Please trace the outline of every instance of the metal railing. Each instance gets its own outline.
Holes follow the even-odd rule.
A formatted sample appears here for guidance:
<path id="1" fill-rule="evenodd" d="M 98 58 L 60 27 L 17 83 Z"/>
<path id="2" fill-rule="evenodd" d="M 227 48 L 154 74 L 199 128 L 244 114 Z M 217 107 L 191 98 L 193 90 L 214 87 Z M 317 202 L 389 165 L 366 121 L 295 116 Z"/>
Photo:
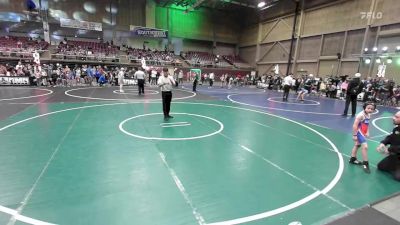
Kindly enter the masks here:
<path id="1" fill-rule="evenodd" d="M 82 61 L 87 61 L 112 62 L 120 62 L 121 56 L 112 56 L 92 55 L 82 55 L 64 54 L 51 54 L 51 59 L 67 60 Z"/>

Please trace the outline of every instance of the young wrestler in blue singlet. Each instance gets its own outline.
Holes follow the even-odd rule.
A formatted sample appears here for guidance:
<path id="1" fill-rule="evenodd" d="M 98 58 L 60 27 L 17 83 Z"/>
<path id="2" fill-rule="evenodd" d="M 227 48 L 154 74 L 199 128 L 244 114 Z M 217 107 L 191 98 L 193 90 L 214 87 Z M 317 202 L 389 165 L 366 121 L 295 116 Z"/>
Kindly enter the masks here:
<path id="1" fill-rule="evenodd" d="M 354 122 L 353 127 L 353 140 L 355 143 L 351 153 L 351 157 L 349 163 L 351 164 L 362 165 L 365 172 L 370 173 L 369 165 L 368 160 L 368 152 L 367 154 L 368 147 L 366 138 L 369 136 L 369 130 L 368 128 L 370 120 L 370 115 L 375 109 L 375 104 L 371 102 L 366 102 L 363 106 L 364 110 L 357 115 Z M 360 146 L 362 148 L 362 154 L 363 162 L 357 161 L 357 152 Z"/>

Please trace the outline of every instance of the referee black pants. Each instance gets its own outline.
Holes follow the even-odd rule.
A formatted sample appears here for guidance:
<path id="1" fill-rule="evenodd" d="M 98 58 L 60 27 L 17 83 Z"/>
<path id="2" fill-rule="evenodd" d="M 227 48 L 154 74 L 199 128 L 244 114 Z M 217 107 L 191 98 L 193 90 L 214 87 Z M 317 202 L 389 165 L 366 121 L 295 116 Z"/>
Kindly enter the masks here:
<path id="1" fill-rule="evenodd" d="M 193 92 L 197 92 L 196 91 L 197 84 L 198 82 L 196 78 L 193 82 L 193 90 L 192 88 Z"/>
<path id="2" fill-rule="evenodd" d="M 354 117 L 356 113 L 357 101 L 357 95 L 353 95 L 349 94 L 346 97 L 345 107 L 344 111 L 343 116 L 347 116 L 348 111 L 350 103 L 351 103 L 351 110 L 352 110 L 351 112 L 353 117 Z"/>
<path id="3" fill-rule="evenodd" d="M 172 92 L 170 91 L 162 91 L 162 97 L 163 109 L 164 117 L 165 117 L 169 116 L 170 108 L 172 97 Z"/>
<path id="4" fill-rule="evenodd" d="M 142 94 L 144 94 L 144 81 L 146 80 L 142 79 L 138 79 L 138 83 L 139 95 Z"/>
<path id="5" fill-rule="evenodd" d="M 288 99 L 290 89 L 290 85 L 284 85 L 283 90 L 284 91 L 283 96 L 283 101 L 287 101 Z"/>
<path id="6" fill-rule="evenodd" d="M 389 155 L 378 163 L 377 167 L 379 170 L 391 173 L 394 179 L 398 181 L 400 181 L 400 156 L 398 155 Z"/>

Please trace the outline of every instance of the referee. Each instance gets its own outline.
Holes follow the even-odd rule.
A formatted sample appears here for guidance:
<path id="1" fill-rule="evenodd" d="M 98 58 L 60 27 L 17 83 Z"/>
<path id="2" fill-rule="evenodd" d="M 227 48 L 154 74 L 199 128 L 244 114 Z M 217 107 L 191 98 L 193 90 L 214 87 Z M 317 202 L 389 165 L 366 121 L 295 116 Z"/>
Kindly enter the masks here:
<path id="1" fill-rule="evenodd" d="M 161 90 L 162 94 L 163 112 L 164 116 L 164 120 L 167 120 L 174 117 L 169 115 L 170 110 L 170 106 L 172 98 L 172 94 L 171 89 L 172 91 L 172 86 L 175 85 L 175 82 L 172 76 L 170 74 L 169 76 L 168 70 L 167 68 L 163 68 L 163 75 L 159 77 L 158 81 L 157 83 Z"/>
<path id="2" fill-rule="evenodd" d="M 139 95 L 144 94 L 144 88 L 145 78 L 145 74 L 142 70 L 142 68 L 137 68 L 139 69 L 135 72 L 134 76 L 136 77 L 138 83 Z"/>

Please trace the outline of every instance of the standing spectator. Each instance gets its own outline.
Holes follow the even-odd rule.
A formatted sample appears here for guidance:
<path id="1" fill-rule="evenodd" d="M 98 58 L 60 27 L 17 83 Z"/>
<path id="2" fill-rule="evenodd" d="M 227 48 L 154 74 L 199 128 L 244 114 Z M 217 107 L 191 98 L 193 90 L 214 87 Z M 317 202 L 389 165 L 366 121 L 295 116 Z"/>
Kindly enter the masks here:
<path id="1" fill-rule="evenodd" d="M 192 91 L 195 92 L 196 92 L 198 82 L 199 78 L 200 75 L 194 72 L 193 85 Z"/>
<path id="2" fill-rule="evenodd" d="M 304 87 L 308 92 L 309 93 L 311 93 L 312 86 L 314 81 L 313 74 L 309 74 L 307 79 L 305 80 Z"/>
<path id="3" fill-rule="evenodd" d="M 305 88 L 305 85 L 303 79 L 300 79 L 300 82 L 298 88 L 299 89 L 297 98 L 295 99 L 298 100 L 299 100 L 303 102 L 304 100 L 304 95 L 308 92 Z"/>
<path id="4" fill-rule="evenodd" d="M 3 65 L 0 64 L 0 75 L 1 75 L 5 76 L 7 73 L 7 68 Z M 16 74 L 19 76 L 23 76 L 23 73 L 21 68 L 21 71 L 22 75 Z"/>
<path id="5" fill-rule="evenodd" d="M 190 82 L 192 78 L 192 74 L 191 71 L 188 71 L 186 74 L 187 78 L 186 76 L 187 80 L 187 82 Z"/>
<path id="6" fill-rule="evenodd" d="M 392 133 L 388 135 L 385 139 L 381 141 L 380 145 L 377 147 L 377 151 L 387 154 L 385 158 L 379 162 L 377 166 L 378 170 L 390 173 L 396 181 L 400 181 L 400 134 L 399 136 L 400 130 L 400 110 L 393 116 L 393 122 L 396 127 L 392 131 Z M 390 145 L 389 149 L 385 145 Z"/>
<path id="7" fill-rule="evenodd" d="M 178 87 L 178 83 L 179 85 L 178 80 L 178 75 L 177 68 L 175 68 L 173 73 L 173 77 L 175 81 L 175 86 Z"/>
<path id="8" fill-rule="evenodd" d="M 228 76 L 229 79 L 227 83 L 228 83 L 228 89 L 231 89 L 232 87 L 233 82 L 234 84 L 234 80 L 232 76 Z"/>
<path id="9" fill-rule="evenodd" d="M 295 80 L 295 84 L 294 91 L 297 93 L 299 90 L 300 83 L 304 80 L 300 77 L 296 77 L 298 78 Z M 304 88 L 304 84 L 303 82 L 303 86 Z"/>
<path id="10" fill-rule="evenodd" d="M 38 66 L 34 66 L 34 73 L 36 81 L 36 85 L 39 86 L 41 86 L 41 74 L 42 76 L 41 72 L 41 68 L 39 64 Z"/>
<path id="11" fill-rule="evenodd" d="M 19 76 L 23 76 L 23 70 L 24 66 L 22 64 L 20 60 L 18 63 L 19 64 L 17 64 L 15 69 L 17 70 L 17 75 Z M 1 71 L 0 73 L 1 75 Z M 5 74 L 4 72 L 3 74 Z"/>
<path id="12" fill-rule="evenodd" d="M 222 74 L 220 78 L 221 84 L 221 88 L 225 87 L 224 86 L 226 77 L 225 78 L 226 74 Z"/>
<path id="13" fill-rule="evenodd" d="M 348 85 L 349 83 L 347 79 L 345 80 L 341 83 L 341 92 L 340 96 L 341 95 L 340 99 L 343 99 L 341 100 L 345 99 L 346 96 L 345 95 L 347 91 Z"/>
<path id="14" fill-rule="evenodd" d="M 42 82 L 43 86 L 48 86 L 48 81 L 47 83 L 48 76 L 47 71 L 44 69 L 43 68 L 41 72 Z"/>
<path id="15" fill-rule="evenodd" d="M 201 75 L 201 80 L 200 78 L 201 82 L 200 85 L 203 85 L 204 81 L 206 80 L 207 74 L 205 73 Z"/>
<path id="16" fill-rule="evenodd" d="M 81 83 L 81 71 L 80 67 L 77 67 L 75 71 L 75 76 L 77 84 L 80 85 Z"/>
<path id="17" fill-rule="evenodd" d="M 215 76 L 213 72 L 212 71 L 209 75 L 209 84 L 211 88 L 213 85 L 214 80 L 214 76 Z"/>
<path id="18" fill-rule="evenodd" d="M 163 68 L 163 75 L 159 77 L 158 81 L 157 83 L 161 90 L 162 94 L 163 112 L 164 116 L 164 120 L 167 120 L 173 118 L 173 116 L 170 116 L 170 108 L 172 97 L 172 86 L 176 84 L 173 78 L 168 72 L 168 68 Z"/>
<path id="19" fill-rule="evenodd" d="M 357 100 L 357 96 L 362 90 L 362 84 L 360 80 L 361 74 L 359 73 L 357 73 L 353 76 L 355 76 L 350 82 L 347 89 L 346 94 L 346 100 L 345 107 L 344 111 L 343 116 L 347 116 L 348 110 L 351 101 L 352 105 L 352 117 L 354 117 L 356 112 Z"/>
<path id="20" fill-rule="evenodd" d="M 154 67 L 151 71 L 151 75 L 149 76 L 151 76 L 150 80 L 150 84 L 152 85 L 156 85 L 157 81 L 157 72 L 155 68 Z"/>
<path id="21" fill-rule="evenodd" d="M 118 75 L 118 83 L 120 88 L 120 92 L 122 93 L 124 92 L 123 88 L 124 78 L 125 73 L 124 72 L 124 68 L 121 68 L 120 71 L 119 70 L 117 77 Z"/>
<path id="22" fill-rule="evenodd" d="M 181 69 L 178 74 L 178 82 L 180 85 L 181 83 L 183 87 L 183 72 Z"/>

